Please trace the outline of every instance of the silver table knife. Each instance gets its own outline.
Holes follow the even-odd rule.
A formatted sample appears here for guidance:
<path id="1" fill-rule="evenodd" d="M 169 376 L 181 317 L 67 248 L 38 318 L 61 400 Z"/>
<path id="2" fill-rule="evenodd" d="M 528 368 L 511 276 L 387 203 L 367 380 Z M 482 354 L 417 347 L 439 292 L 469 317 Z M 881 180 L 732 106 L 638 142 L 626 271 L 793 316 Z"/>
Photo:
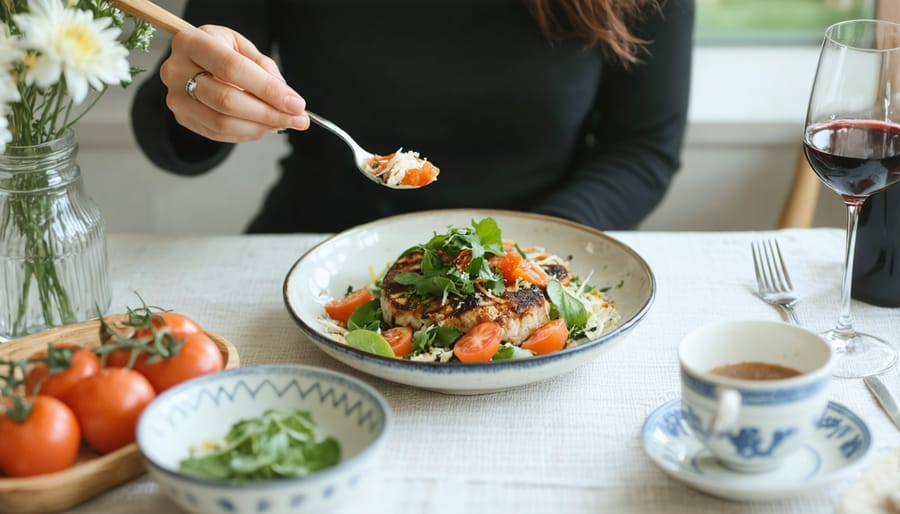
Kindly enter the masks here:
<path id="1" fill-rule="evenodd" d="M 897 399 L 894 395 L 888 388 L 883 380 L 877 376 L 864 377 L 864 382 L 876 398 L 893 422 L 900 428 L 900 406 Z"/>

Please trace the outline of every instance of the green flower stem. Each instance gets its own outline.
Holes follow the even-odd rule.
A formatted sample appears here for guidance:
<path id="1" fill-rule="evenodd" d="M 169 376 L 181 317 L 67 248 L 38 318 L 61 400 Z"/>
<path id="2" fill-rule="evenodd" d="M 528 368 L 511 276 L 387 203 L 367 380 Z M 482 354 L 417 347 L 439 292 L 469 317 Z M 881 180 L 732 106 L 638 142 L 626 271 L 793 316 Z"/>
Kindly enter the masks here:
<path id="1" fill-rule="evenodd" d="M 45 192 L 49 185 L 49 178 L 38 172 L 13 173 L 12 185 L 15 189 L 9 201 L 9 209 L 17 225 L 16 229 L 22 234 L 21 243 L 26 246 L 21 272 L 26 280 L 21 286 L 21 294 L 12 329 L 12 336 L 23 335 L 33 328 L 31 319 L 37 314 L 29 312 L 30 304 L 29 298 L 34 295 L 40 303 L 44 323 L 48 326 L 76 321 L 70 297 L 61 281 L 56 261 L 60 256 L 54 248 L 54 234 L 52 230 L 54 209 Z M 64 73 L 53 84 L 39 88 L 28 74 L 38 55 L 35 49 L 26 49 L 28 55 L 9 64 L 21 99 L 8 105 L 9 110 L 4 113 L 13 139 L 6 147 L 34 147 L 62 137 L 92 108 L 108 89 L 105 85 L 87 106 L 76 106 L 70 97 Z M 120 43 L 128 50 L 137 49 L 147 51 L 154 29 L 147 23 L 122 12 L 109 0 L 70 0 L 65 7 L 89 11 L 94 18 L 108 18 L 111 26 L 126 31 Z M 28 0 L 0 0 L 0 21 L 6 22 L 14 36 L 24 36 L 14 21 L 14 15 L 29 12 Z M 131 79 L 142 70 L 131 67 Z M 123 87 L 131 84 L 129 80 L 119 83 Z"/>
<path id="2" fill-rule="evenodd" d="M 25 275 L 13 330 L 13 336 L 24 335 L 28 329 L 26 322 L 32 279 L 36 284 L 38 297 L 40 301 L 44 323 L 48 326 L 56 325 L 53 313 L 59 313 L 59 322 L 66 324 L 76 321 L 70 298 L 64 286 L 60 281 L 55 262 L 56 255 L 49 242 L 50 226 L 52 215 L 49 199 L 39 193 L 19 193 L 12 201 L 11 207 L 18 225 L 26 236 Z M 30 191 L 42 189 L 49 185 L 46 176 L 35 176 L 24 175 L 17 178 L 17 190 L 22 191 Z"/>

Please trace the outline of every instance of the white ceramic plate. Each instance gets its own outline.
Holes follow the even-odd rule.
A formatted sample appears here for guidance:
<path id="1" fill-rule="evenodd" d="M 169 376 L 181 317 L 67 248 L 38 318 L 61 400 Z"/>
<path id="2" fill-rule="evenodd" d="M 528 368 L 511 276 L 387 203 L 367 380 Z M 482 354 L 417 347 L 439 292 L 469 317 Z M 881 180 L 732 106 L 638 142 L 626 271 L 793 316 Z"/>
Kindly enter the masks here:
<path id="1" fill-rule="evenodd" d="M 642 440 L 645 452 L 666 473 L 689 486 L 712 495 L 733 500 L 749 502 L 770 501 L 804 494 L 854 474 L 869 456 L 872 442 L 869 429 L 857 415 L 841 404 L 830 402 L 811 439 L 801 448 L 787 457 L 777 469 L 761 473 L 742 473 L 722 466 L 708 450 L 690 432 L 682 417 L 680 399 L 670 401 L 656 409 L 647 419 L 642 429 Z"/>
<path id="2" fill-rule="evenodd" d="M 390 217 L 353 228 L 338 234 L 314 247 L 296 261 L 285 278 L 283 292 L 286 307 L 299 326 L 318 347 L 339 361 L 374 376 L 400 383 L 453 394 L 477 394 L 510 388 L 560 375 L 598 356 L 620 341 L 647 313 L 655 296 L 655 279 L 647 263 L 631 248 L 599 231 L 568 221 L 548 216 L 496 210 L 437 210 Z M 448 226 L 465 227 L 485 217 L 495 218 L 504 239 L 513 239 L 523 246 L 538 246 L 563 257 L 572 256 L 571 267 L 573 274 L 585 279 L 593 271 L 588 283 L 599 288 L 609 287 L 608 297 L 615 302 L 621 318 L 617 325 L 599 337 L 551 354 L 516 360 L 467 364 L 456 362 L 445 363 L 417 362 L 379 356 L 355 349 L 334 340 L 317 320 L 324 314 L 324 304 L 330 299 L 343 296 L 349 285 L 356 289 L 370 283 L 370 272 L 379 273 L 406 249 L 426 242 L 436 233 L 445 233 Z"/>

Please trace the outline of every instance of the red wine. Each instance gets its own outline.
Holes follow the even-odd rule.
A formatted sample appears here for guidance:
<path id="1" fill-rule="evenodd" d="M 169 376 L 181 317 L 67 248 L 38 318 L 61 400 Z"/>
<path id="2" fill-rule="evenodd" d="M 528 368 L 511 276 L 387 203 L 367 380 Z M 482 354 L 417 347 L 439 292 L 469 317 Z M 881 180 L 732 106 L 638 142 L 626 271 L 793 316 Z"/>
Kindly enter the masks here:
<path id="1" fill-rule="evenodd" d="M 852 293 L 853 297 L 871 304 L 888 307 L 900 307 L 900 185 L 875 194 L 865 201 L 860 211 L 854 262 Z"/>
<path id="2" fill-rule="evenodd" d="M 804 143 L 805 153 L 811 167 L 827 186 L 849 201 L 860 201 L 900 180 L 900 125 L 877 121 L 837 119 L 808 127 Z"/>

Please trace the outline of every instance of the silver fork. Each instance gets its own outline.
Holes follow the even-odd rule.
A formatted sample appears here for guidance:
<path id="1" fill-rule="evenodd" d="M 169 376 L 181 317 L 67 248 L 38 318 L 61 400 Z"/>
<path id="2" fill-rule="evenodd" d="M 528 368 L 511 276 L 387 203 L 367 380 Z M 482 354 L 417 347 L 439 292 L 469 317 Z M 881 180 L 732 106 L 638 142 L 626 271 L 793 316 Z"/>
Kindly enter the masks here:
<path id="1" fill-rule="evenodd" d="M 798 300 L 786 268 L 779 245 L 777 240 L 771 239 L 762 241 L 755 241 L 751 243 L 755 271 L 760 297 L 766 302 L 779 307 L 785 312 L 789 321 L 799 326 L 799 321 L 793 309 Z"/>

